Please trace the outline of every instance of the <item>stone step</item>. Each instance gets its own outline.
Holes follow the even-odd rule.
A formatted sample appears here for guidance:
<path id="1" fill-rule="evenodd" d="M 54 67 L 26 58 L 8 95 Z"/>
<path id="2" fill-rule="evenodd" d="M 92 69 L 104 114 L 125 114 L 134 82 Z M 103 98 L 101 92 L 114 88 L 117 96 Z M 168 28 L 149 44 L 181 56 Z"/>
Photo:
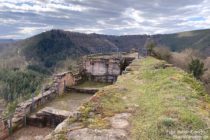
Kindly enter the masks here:
<path id="1" fill-rule="evenodd" d="M 72 87 L 67 87 L 67 89 L 65 90 L 69 91 L 82 93 L 93 94 L 94 94 L 99 91 L 99 88 L 82 88 L 74 86 Z"/>
<path id="2" fill-rule="evenodd" d="M 28 117 L 27 118 L 27 124 L 30 125 L 38 127 L 43 127 L 47 126 L 51 127 L 55 127 L 64 120 L 68 117 L 73 115 L 73 113 L 69 112 L 69 111 L 57 109 L 50 107 L 46 107 L 44 108 L 35 114 Z"/>

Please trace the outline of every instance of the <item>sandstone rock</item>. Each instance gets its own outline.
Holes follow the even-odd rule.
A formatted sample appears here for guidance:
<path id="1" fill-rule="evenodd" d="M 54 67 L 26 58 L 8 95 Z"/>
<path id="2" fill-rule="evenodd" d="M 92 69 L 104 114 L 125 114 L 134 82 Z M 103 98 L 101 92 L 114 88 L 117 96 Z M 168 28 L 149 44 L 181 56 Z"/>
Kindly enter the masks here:
<path id="1" fill-rule="evenodd" d="M 129 125 L 128 118 L 132 115 L 129 113 L 120 113 L 122 114 L 117 114 L 110 119 L 111 124 L 113 128 L 124 129 L 128 127 Z"/>
<path id="2" fill-rule="evenodd" d="M 52 134 L 48 134 L 50 135 L 44 136 L 46 137 L 42 139 L 44 140 L 52 140 L 52 136 L 53 138 Z"/>
<path id="3" fill-rule="evenodd" d="M 94 112 L 89 112 L 89 115 L 87 115 L 91 118 L 93 118 L 95 116 Z"/>
<path id="4" fill-rule="evenodd" d="M 81 129 L 69 132 L 68 135 L 68 140 L 125 140 L 129 139 L 127 137 L 128 135 L 126 131 L 125 130 L 117 129 L 95 129 L 83 128 L 85 129 Z"/>
<path id="5" fill-rule="evenodd" d="M 129 122 L 127 120 L 123 119 L 116 118 L 112 118 L 111 120 L 111 124 L 113 128 L 124 129 L 128 127 L 129 126 Z"/>
<path id="6" fill-rule="evenodd" d="M 65 128 L 68 126 L 68 119 L 65 120 L 61 123 L 58 125 L 54 131 L 56 133 L 61 132 L 59 131 L 63 131 L 61 130 Z"/>
<path id="7" fill-rule="evenodd" d="M 33 139 L 38 140 L 43 140 L 45 138 L 42 136 L 37 136 Z"/>
<path id="8" fill-rule="evenodd" d="M 66 118 L 71 115 L 71 112 L 63 110 L 56 109 L 51 107 L 46 107 L 35 114 L 38 116 L 53 116 L 51 115 L 58 116 L 62 116 L 60 117 Z"/>

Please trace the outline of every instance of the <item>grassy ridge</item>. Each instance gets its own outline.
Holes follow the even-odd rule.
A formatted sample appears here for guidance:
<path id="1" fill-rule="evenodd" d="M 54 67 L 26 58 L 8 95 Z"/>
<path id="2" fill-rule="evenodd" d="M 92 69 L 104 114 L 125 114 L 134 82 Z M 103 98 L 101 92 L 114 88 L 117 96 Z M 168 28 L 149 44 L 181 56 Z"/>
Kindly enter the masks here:
<path id="1" fill-rule="evenodd" d="M 110 128 L 110 125 L 106 118 L 112 116 L 116 113 L 129 112 L 133 114 L 130 120 L 130 127 L 131 139 L 136 140 L 159 140 L 185 138 L 210 138 L 210 134 L 208 128 L 210 123 L 209 114 L 210 105 L 209 102 L 209 97 L 205 92 L 203 85 L 201 83 L 185 72 L 177 68 L 171 67 L 165 67 L 166 62 L 149 57 L 142 60 L 135 60 L 128 68 L 129 72 L 126 74 L 119 77 L 116 84 L 106 87 L 97 93 L 92 100 L 80 108 L 83 113 L 82 120 L 84 127 L 95 128 Z M 88 115 L 91 112 L 95 112 L 95 114 L 99 114 L 90 119 Z"/>
<path id="2" fill-rule="evenodd" d="M 123 77 L 119 80 L 118 84 L 126 86 L 126 83 L 132 83 L 128 86 L 127 86 L 130 91 L 126 98 L 128 98 L 127 103 L 131 102 L 136 104 L 137 108 L 135 114 L 131 120 L 132 124 L 132 128 L 131 132 L 134 139 L 172 139 L 178 137 L 193 137 L 193 135 L 200 136 L 208 136 L 209 134 L 207 129 L 208 127 L 207 123 L 209 122 L 208 113 L 209 104 L 205 101 L 203 101 L 207 99 L 203 96 L 205 93 L 203 86 L 191 76 L 179 69 L 171 67 L 167 68 L 163 68 L 162 66 L 165 62 L 157 60 L 153 58 L 148 58 L 140 62 L 140 66 L 139 71 L 133 71 L 133 75 L 127 75 Z M 196 134 L 198 130 L 202 130 L 202 134 Z M 139 64 L 139 62 L 137 61 L 132 65 Z M 133 82 L 134 79 L 137 82 Z"/>

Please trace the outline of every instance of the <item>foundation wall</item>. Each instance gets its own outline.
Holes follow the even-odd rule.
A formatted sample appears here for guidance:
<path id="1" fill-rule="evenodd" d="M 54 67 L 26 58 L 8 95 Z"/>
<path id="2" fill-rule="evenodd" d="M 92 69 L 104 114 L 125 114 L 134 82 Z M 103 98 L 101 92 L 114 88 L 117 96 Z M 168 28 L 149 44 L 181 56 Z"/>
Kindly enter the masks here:
<path id="1" fill-rule="evenodd" d="M 63 94 L 65 90 L 65 87 L 69 87 L 75 85 L 78 80 L 71 72 L 66 72 L 64 73 L 58 74 L 53 76 L 53 83 L 48 87 L 46 91 L 41 91 L 43 92 L 33 98 L 32 100 L 32 98 L 21 103 L 17 105 L 17 107 L 13 116 L 11 120 L 12 123 L 11 124 L 13 131 L 18 129 L 24 126 L 26 122 L 27 115 L 31 113 L 37 109 L 42 105 L 46 103 L 55 98 L 55 97 Z M 4 119 L 0 120 L 0 140 L 1 140 L 8 136 L 9 134 L 8 130 L 9 130 L 10 123 L 9 118 Z"/>
<path id="2" fill-rule="evenodd" d="M 117 75 L 118 77 L 121 73 L 120 59 L 88 59 L 83 62 L 83 67 L 86 71 L 86 74 L 89 80 L 97 82 L 103 82 L 112 83 L 116 81 Z"/>

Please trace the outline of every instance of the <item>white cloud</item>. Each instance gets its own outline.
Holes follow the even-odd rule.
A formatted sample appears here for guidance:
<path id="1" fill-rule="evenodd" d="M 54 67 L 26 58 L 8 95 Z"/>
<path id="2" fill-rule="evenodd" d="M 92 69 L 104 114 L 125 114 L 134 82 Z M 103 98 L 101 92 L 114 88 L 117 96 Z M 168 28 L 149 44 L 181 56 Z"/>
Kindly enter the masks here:
<path id="1" fill-rule="evenodd" d="M 80 5 L 64 3 L 61 1 L 51 1 L 45 2 L 35 1 L 21 0 L 17 2 L 8 1 L 2 0 L 4 1 L 0 1 L 0 11 L 5 11 L 22 12 L 26 12 L 30 11 L 39 12 L 58 12 L 58 10 L 62 10 L 77 11 L 81 12 L 82 11 L 88 10 L 88 8 Z"/>
<path id="2" fill-rule="evenodd" d="M 163 0 L 146 1 L 144 0 L 122 0 L 118 1 L 108 0 L 99 1 L 93 0 L 17 0 L 0 0 L 0 23 L 1 37 L 7 35 L 12 37 L 11 34 L 14 33 L 18 38 L 23 37 L 27 37 L 52 28 L 57 28 L 88 33 L 94 32 L 99 33 L 114 34 L 118 35 L 123 34 L 144 34 L 169 33 L 187 30 L 210 28 L 210 0 L 203 0 L 199 1 L 195 0 L 169 0 L 171 1 Z M 199 20 L 200 17 L 206 20 Z"/>
<path id="3" fill-rule="evenodd" d="M 141 23 L 145 21 L 145 18 L 142 16 L 143 12 L 142 11 L 131 8 L 127 8 L 125 11 L 124 13 L 123 11 L 123 16 L 128 17 L 126 18 L 131 18 L 133 20 L 138 23 Z"/>
<path id="4" fill-rule="evenodd" d="M 51 12 L 55 11 L 55 10 L 48 7 L 44 4 L 36 5 L 37 4 L 33 5 L 25 4 L 17 5 L 14 3 L 10 3 L 6 2 L 4 3 L 0 3 L 0 11 L 6 11 L 21 12 L 26 12 L 30 11 L 41 12 Z"/>
<path id="5" fill-rule="evenodd" d="M 42 27 L 20 27 L 17 33 L 18 33 L 19 36 L 29 35 L 32 36 L 30 35 L 35 35 L 35 34 L 40 32 L 41 30 L 42 32 L 45 31 L 53 29 L 53 26 L 44 26 Z"/>
<path id="6" fill-rule="evenodd" d="M 51 3 L 46 6 L 49 7 L 51 9 L 60 9 L 64 10 L 77 11 L 81 12 L 82 11 L 88 10 L 88 8 L 83 6 L 78 5 L 68 4 L 64 5 L 55 3 Z"/>
<path id="7" fill-rule="evenodd" d="M 77 28 L 71 28 L 66 30 L 71 31 L 84 33 L 92 33 L 96 32 L 99 33 L 103 33 L 101 31 L 103 30 L 99 28 L 92 28 L 94 27 L 90 28 L 85 28 L 79 27 Z"/>

